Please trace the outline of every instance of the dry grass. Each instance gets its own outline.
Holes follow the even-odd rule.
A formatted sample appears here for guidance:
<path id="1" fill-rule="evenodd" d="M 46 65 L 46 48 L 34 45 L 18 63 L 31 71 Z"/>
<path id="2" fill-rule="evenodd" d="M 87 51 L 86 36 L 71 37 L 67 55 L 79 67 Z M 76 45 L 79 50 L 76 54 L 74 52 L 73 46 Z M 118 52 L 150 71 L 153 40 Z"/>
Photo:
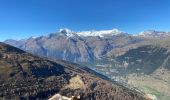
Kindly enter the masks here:
<path id="1" fill-rule="evenodd" d="M 85 89 L 86 87 L 84 83 L 79 75 L 78 75 L 74 77 L 69 80 L 69 84 L 65 87 L 67 88 L 74 89 Z"/>

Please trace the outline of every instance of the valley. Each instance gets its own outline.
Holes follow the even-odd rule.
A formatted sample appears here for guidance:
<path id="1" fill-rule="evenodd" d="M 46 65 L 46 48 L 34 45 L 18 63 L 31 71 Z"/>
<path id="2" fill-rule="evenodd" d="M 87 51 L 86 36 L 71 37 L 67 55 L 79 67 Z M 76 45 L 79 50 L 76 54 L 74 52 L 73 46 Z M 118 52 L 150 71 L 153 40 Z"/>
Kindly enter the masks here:
<path id="1" fill-rule="evenodd" d="M 94 31 L 75 32 L 68 29 L 62 29 L 56 33 L 52 33 L 47 36 L 42 36 L 35 38 L 30 38 L 23 40 L 15 41 L 17 40 L 6 40 L 5 43 L 12 45 L 26 51 L 37 55 L 43 57 L 47 57 L 53 60 L 61 59 L 66 60 L 71 62 L 75 62 L 79 64 L 89 68 L 101 74 L 106 76 L 117 83 L 125 87 L 130 88 L 133 90 L 143 92 L 149 95 L 153 95 L 154 100 L 168 100 L 170 91 L 170 77 L 169 79 L 170 73 L 170 65 L 169 61 L 170 55 L 169 32 L 149 31 L 143 32 L 136 35 L 131 35 L 125 32 L 122 32 L 118 30 L 112 29 L 114 30 Z"/>
<path id="2" fill-rule="evenodd" d="M 151 100 L 145 93 L 139 92 L 135 90 L 132 90 L 119 84 L 100 74 L 86 67 L 81 66 L 77 64 L 61 60 L 50 60 L 46 58 L 42 58 L 23 51 L 19 49 L 3 43 L 0 43 L 0 70 L 1 68 L 0 75 L 0 99 L 6 100 L 15 99 L 20 100 L 25 99 L 34 100 L 39 99 L 43 100 L 48 99 L 59 93 L 64 96 L 71 97 L 73 96 L 78 97 L 83 100 L 96 99 L 103 99 L 101 100 L 107 99 L 118 100 L 116 99 L 123 100 Z"/>
<path id="3" fill-rule="evenodd" d="M 155 95 L 158 100 L 168 100 L 170 91 L 170 73 L 167 62 L 167 59 L 169 59 L 169 53 L 168 49 L 161 47 L 157 47 L 153 45 L 152 46 L 148 45 L 146 46 L 142 46 L 138 48 L 130 50 L 124 54 L 120 56 L 104 59 L 89 63 L 84 64 L 88 66 L 94 70 L 102 74 L 107 76 L 112 79 L 124 85 L 132 88 L 136 88 L 146 93 Z"/>

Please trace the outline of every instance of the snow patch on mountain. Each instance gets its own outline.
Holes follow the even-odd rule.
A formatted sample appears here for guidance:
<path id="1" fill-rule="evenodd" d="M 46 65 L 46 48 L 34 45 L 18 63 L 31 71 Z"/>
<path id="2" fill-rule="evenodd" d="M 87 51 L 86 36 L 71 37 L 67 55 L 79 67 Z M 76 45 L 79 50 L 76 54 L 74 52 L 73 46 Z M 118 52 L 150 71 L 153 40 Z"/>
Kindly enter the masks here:
<path id="1" fill-rule="evenodd" d="M 86 31 L 78 32 L 77 34 L 80 36 L 88 37 L 89 36 L 97 36 L 104 37 L 106 35 L 117 35 L 122 33 L 122 31 L 120 31 L 117 29 L 111 29 L 113 30 L 108 30 L 94 31 Z"/>
<path id="2" fill-rule="evenodd" d="M 60 33 L 64 34 L 64 35 L 69 37 L 73 37 L 74 36 L 73 32 L 74 33 L 73 31 L 67 28 L 62 28 L 64 29 L 60 29 L 59 32 Z"/>
<path id="3" fill-rule="evenodd" d="M 60 33 L 64 33 L 66 35 L 70 37 L 74 36 L 75 34 L 81 37 L 83 37 L 96 36 L 103 37 L 107 35 L 111 36 L 116 35 L 118 35 L 123 33 L 125 33 L 117 29 L 108 30 L 94 31 L 82 31 L 76 32 L 69 30 L 71 29 L 63 28 L 65 29 L 60 29 L 59 31 Z"/>
<path id="4" fill-rule="evenodd" d="M 157 31 L 153 30 L 147 30 L 149 31 L 144 31 L 139 33 L 138 35 L 137 33 L 137 36 L 146 37 L 165 37 L 170 36 L 170 32 Z"/>

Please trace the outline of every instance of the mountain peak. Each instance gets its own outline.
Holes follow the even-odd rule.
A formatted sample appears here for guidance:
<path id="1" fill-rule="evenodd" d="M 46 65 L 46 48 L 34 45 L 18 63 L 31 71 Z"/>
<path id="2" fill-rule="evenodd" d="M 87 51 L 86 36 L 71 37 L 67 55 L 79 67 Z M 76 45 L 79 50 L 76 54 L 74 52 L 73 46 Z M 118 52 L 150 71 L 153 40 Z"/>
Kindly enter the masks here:
<path id="1" fill-rule="evenodd" d="M 78 32 L 76 33 L 80 36 L 88 37 L 89 36 L 94 36 L 105 37 L 103 36 L 110 35 L 108 36 L 113 35 L 117 35 L 122 33 L 124 32 L 117 30 L 119 29 L 110 29 L 112 30 L 107 30 L 93 31 L 84 31 Z"/>
<path id="2" fill-rule="evenodd" d="M 74 32 L 69 29 L 67 28 L 62 28 L 58 30 L 60 31 L 58 32 L 63 33 L 71 33 Z"/>
<path id="3" fill-rule="evenodd" d="M 75 32 L 67 28 L 62 28 L 64 29 L 60 29 L 59 32 L 60 33 L 61 33 L 67 36 L 74 36 L 73 32 L 74 33 L 78 35 L 78 36 L 87 37 L 92 36 L 96 36 L 103 37 L 109 35 L 110 36 L 114 35 L 118 35 L 122 33 L 125 33 L 119 30 L 114 28 L 115 29 L 107 30 L 103 30 L 95 31 L 97 30 L 83 31 Z"/>
<path id="4" fill-rule="evenodd" d="M 73 37 L 74 36 L 73 32 L 74 33 L 73 31 L 67 28 L 63 28 L 59 30 L 59 34 L 60 33 L 64 35 L 69 37 Z"/>
<path id="5" fill-rule="evenodd" d="M 170 36 L 170 33 L 168 32 L 161 31 L 151 30 L 147 30 L 142 32 L 141 31 L 138 35 L 138 36 L 147 37 L 165 37 Z"/>

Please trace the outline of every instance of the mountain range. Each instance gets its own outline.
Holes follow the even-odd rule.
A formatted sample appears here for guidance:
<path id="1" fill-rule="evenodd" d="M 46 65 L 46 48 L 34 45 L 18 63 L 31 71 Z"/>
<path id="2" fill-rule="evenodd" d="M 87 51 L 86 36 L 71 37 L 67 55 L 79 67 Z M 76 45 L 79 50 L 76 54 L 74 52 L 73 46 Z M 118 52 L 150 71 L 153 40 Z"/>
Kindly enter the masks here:
<path id="1" fill-rule="evenodd" d="M 35 37 L 30 37 L 30 38 L 17 41 L 18 40 L 9 40 L 3 41 L 6 43 L 12 45 L 21 49 L 40 56 L 48 57 L 54 59 L 61 59 L 70 61 L 75 62 L 81 62 L 94 61 L 95 59 L 99 59 L 103 57 L 103 56 L 107 56 L 107 54 L 120 48 L 125 48 L 130 45 L 130 48 L 139 44 L 145 44 L 146 39 L 142 37 L 144 37 L 144 35 L 139 34 L 139 36 L 134 36 L 116 29 L 99 31 L 89 31 L 75 32 L 68 29 L 60 29 L 59 32 L 53 33 L 50 34 L 46 36 L 42 36 L 34 38 Z"/>
<path id="2" fill-rule="evenodd" d="M 129 34 L 125 32 L 121 31 L 117 29 L 96 31 L 87 31 L 75 32 L 68 29 L 61 29 L 55 33 L 51 33 L 47 36 L 31 37 L 30 38 L 17 41 L 18 40 L 9 40 L 3 41 L 6 43 L 21 49 L 28 52 L 42 57 L 46 57 L 52 60 L 62 59 L 67 61 L 74 62 L 87 66 L 92 69 L 114 80 L 124 83 L 129 83 L 137 87 L 146 92 L 152 93 L 158 97 L 158 99 L 162 99 L 168 100 L 170 93 L 167 91 L 170 91 L 170 78 L 168 77 L 170 72 L 170 32 L 157 31 L 151 30 L 141 32 L 138 34 Z M 162 87 L 165 91 L 162 90 L 158 87 L 161 87 L 160 84 L 164 87 Z M 149 79 L 145 81 L 140 81 L 145 79 Z M 152 84 L 153 81 L 155 81 L 155 85 Z M 145 84 L 138 84 L 143 82 Z"/>

